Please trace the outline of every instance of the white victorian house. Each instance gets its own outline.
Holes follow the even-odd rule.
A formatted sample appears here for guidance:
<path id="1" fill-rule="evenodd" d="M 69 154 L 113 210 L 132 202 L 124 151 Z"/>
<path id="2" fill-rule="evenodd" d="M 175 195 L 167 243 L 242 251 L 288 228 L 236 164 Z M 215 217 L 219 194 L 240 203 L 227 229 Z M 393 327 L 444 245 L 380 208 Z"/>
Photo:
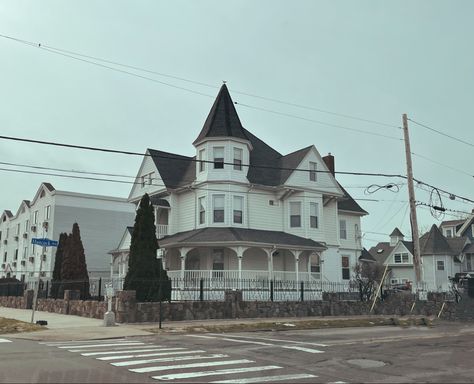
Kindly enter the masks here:
<path id="1" fill-rule="evenodd" d="M 236 280 L 267 280 L 348 282 L 361 251 L 360 232 L 360 217 L 367 214 L 336 181 L 334 174 L 334 156 L 321 157 L 314 145 L 283 155 L 243 128 L 225 83 L 220 90 L 201 131 L 193 143 L 195 156 L 184 156 L 151 149 L 147 150 L 138 173 L 136 183 L 129 194 L 129 201 L 137 204 L 144 193 L 148 193 L 155 208 L 157 234 L 164 265 L 170 277 L 197 282 L 200 278 Z M 111 251 L 113 278 L 123 278 L 127 271 L 131 231 L 128 227 L 115 250 Z"/>

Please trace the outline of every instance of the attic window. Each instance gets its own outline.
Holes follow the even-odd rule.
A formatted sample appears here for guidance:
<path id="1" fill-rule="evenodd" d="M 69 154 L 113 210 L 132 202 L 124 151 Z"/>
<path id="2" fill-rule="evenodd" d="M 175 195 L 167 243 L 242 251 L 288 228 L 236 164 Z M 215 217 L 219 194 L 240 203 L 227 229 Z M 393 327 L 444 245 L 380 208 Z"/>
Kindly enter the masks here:
<path id="1" fill-rule="evenodd" d="M 317 163 L 313 162 L 309 162 L 309 169 L 310 169 L 309 173 L 309 177 L 310 181 L 316 181 L 317 179 Z"/>

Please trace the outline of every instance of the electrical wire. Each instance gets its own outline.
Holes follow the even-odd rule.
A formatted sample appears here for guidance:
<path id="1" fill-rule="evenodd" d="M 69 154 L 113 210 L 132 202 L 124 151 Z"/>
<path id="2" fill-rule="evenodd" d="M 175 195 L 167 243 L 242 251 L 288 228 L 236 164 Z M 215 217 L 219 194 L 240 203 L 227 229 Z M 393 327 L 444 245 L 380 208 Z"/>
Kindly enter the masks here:
<path id="1" fill-rule="evenodd" d="M 465 140 L 461 139 L 445 133 L 441 131 L 435 129 L 424 124 L 418 122 L 414 120 L 409 118 L 408 120 L 414 123 L 415 124 L 425 128 L 440 135 L 450 138 L 454 140 L 472 147 L 474 147 L 474 143 L 469 142 Z"/>
<path id="2" fill-rule="evenodd" d="M 372 194 L 379 191 L 380 190 L 384 189 L 394 193 L 398 193 L 402 184 L 398 184 L 391 183 L 384 185 L 373 184 L 368 186 L 363 192 L 367 195 Z"/>
<path id="3" fill-rule="evenodd" d="M 467 172 L 439 162 L 437 161 L 422 155 L 416 154 L 418 153 L 411 152 L 411 154 L 415 156 L 423 159 L 433 163 L 447 168 L 452 170 L 474 178 L 474 175 L 471 174 Z"/>
<path id="4" fill-rule="evenodd" d="M 34 47 L 40 48 L 85 58 L 127 68 L 160 76 L 193 84 L 216 89 L 220 87 L 207 83 L 169 74 L 147 69 L 140 67 L 89 55 L 44 44 L 36 43 L 6 35 L 0 34 L 0 37 L 24 44 Z M 396 125 L 386 123 L 375 120 L 347 114 L 330 111 L 323 109 L 291 102 L 240 91 L 233 90 L 233 93 L 239 94 L 250 97 L 285 105 L 303 109 L 310 110 L 331 115 L 359 121 L 367 123 L 374 124 L 390 128 L 403 129 Z"/>

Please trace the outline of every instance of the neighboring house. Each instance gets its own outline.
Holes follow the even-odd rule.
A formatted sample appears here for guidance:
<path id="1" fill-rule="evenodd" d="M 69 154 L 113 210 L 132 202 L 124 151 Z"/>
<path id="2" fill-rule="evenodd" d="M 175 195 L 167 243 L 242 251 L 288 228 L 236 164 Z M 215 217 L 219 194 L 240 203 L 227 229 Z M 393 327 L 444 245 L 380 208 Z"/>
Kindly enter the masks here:
<path id="1" fill-rule="evenodd" d="M 334 174 L 334 157 L 330 154 L 322 158 L 314 144 L 284 156 L 242 126 L 227 88 L 223 85 L 199 134 L 193 143 L 196 156 L 189 157 L 151 149 L 147 150 L 128 200 L 137 204 L 145 192 L 149 194 L 155 209 L 157 235 L 164 264 L 170 276 L 196 282 L 201 278 L 266 280 L 321 281 L 348 282 L 361 250 L 360 217 L 367 214 L 336 181 Z M 130 244 L 130 230 L 127 229 L 116 250 L 111 251 L 115 277 L 124 277 L 128 266 L 128 251 Z"/>
<path id="2" fill-rule="evenodd" d="M 463 264 L 466 254 L 472 246 L 471 241 L 468 237 L 450 238 L 445 237 L 439 228 L 434 224 L 429 231 L 420 237 L 420 244 L 422 279 L 428 290 L 445 291 L 449 290 L 449 277 L 453 277 L 456 273 L 465 271 Z M 413 262 L 413 243 L 410 241 L 405 241 L 404 236 L 397 227 L 390 236 L 390 242 L 380 242 L 376 246 L 371 248 L 369 252 L 378 262 L 388 265 L 389 273 L 387 278 L 389 284 L 399 284 L 415 281 L 415 276 Z"/>
<path id="3" fill-rule="evenodd" d="M 48 238 L 57 241 L 61 232 L 71 233 L 74 222 L 79 224 L 86 257 L 87 266 L 90 276 L 109 276 L 110 267 L 104 258 L 123 230 L 123 223 L 133 223 L 135 205 L 129 203 L 126 199 L 106 196 L 83 194 L 72 192 L 58 191 L 50 183 L 42 183 L 32 201 L 23 200 L 15 215 L 6 209 L 0 216 L 0 277 L 15 277 L 27 282 L 38 278 L 41 257 L 43 257 L 41 276 L 46 279 L 51 278 L 56 248 L 48 246 L 42 255 L 42 247 L 31 244 L 33 238 Z"/>

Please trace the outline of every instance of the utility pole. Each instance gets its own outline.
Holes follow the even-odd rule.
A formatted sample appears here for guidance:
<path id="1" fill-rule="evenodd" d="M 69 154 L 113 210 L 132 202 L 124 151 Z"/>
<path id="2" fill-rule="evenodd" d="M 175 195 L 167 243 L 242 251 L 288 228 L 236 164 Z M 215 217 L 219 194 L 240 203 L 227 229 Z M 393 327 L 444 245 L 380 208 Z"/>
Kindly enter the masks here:
<path id="1" fill-rule="evenodd" d="M 410 144 L 408 129 L 408 119 L 406 114 L 403 114 L 402 118 L 403 122 L 403 126 L 405 149 L 406 157 L 407 175 L 409 198 L 411 227 L 412 231 L 413 248 L 414 252 L 413 256 L 414 258 L 413 262 L 414 266 L 416 282 L 416 288 L 419 289 L 421 280 L 421 265 L 420 248 L 418 227 L 415 200 L 415 195 L 413 179 L 413 175 Z"/>

